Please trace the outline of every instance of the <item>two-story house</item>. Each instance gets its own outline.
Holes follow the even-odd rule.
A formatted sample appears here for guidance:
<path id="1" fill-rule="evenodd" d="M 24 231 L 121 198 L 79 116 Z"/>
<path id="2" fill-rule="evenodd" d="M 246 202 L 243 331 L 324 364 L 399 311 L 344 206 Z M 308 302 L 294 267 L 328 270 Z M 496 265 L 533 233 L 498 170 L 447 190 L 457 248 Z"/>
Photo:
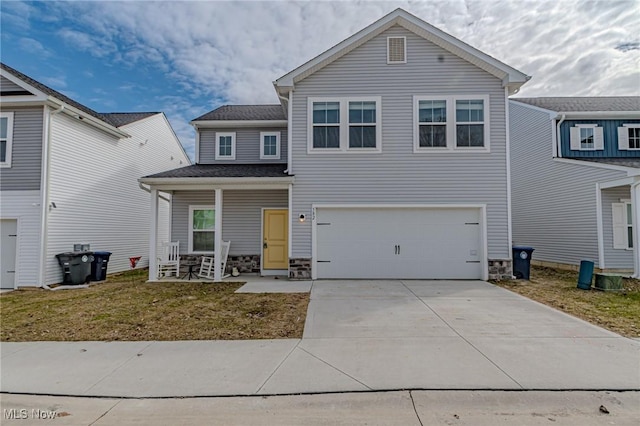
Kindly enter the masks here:
<path id="1" fill-rule="evenodd" d="M 214 254 L 220 259 L 221 241 L 231 241 L 229 264 L 239 265 L 241 270 L 273 274 L 287 273 L 292 278 L 441 278 L 484 279 L 511 275 L 511 233 L 508 99 L 529 77 L 402 10 L 398 9 L 273 82 L 280 105 L 224 106 L 195 119 L 197 152 L 195 165 L 144 177 L 140 181 L 151 186 L 153 202 L 162 193 L 172 194 L 171 239 L 181 243 L 181 253 Z M 155 259 L 158 238 L 151 234 L 150 259 Z M 157 280 L 156 265 L 151 264 L 150 279 Z M 223 274 L 218 261 L 215 275 L 218 280 Z M 155 224 L 157 212 L 153 210 L 151 222 Z"/>
<path id="2" fill-rule="evenodd" d="M 139 176 L 191 163 L 163 113 L 98 113 L 16 70 L 2 63 L 0 69 L 0 183 L 1 287 L 42 286 L 62 282 L 62 272 L 54 255 L 74 250 L 74 244 L 89 243 L 92 250 L 112 251 L 108 272 L 116 272 L 129 269 L 129 257 L 142 256 L 139 267 L 148 265 L 149 214 L 150 206 L 149 195 L 138 181 Z M 161 229 L 168 233 L 169 201 L 166 196 L 161 200 L 159 222 L 166 225 Z"/>
<path id="3" fill-rule="evenodd" d="M 581 260 L 592 260 L 599 269 L 626 272 L 640 276 L 639 224 L 640 174 L 640 96 L 630 97 L 593 97 L 575 98 L 555 97 L 533 98 L 513 98 L 510 103 L 510 115 L 512 150 L 513 237 L 515 243 L 530 245 L 535 248 L 534 257 L 538 261 L 554 264 L 578 265 Z"/>

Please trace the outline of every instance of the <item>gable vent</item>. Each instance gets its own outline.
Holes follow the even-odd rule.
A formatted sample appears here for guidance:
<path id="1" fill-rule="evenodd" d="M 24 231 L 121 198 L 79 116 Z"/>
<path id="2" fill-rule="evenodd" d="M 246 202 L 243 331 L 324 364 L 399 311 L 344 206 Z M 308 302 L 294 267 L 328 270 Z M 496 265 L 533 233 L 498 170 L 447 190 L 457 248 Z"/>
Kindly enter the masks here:
<path id="1" fill-rule="evenodd" d="M 406 63 L 406 37 L 387 37 L 387 64 L 401 64 Z"/>

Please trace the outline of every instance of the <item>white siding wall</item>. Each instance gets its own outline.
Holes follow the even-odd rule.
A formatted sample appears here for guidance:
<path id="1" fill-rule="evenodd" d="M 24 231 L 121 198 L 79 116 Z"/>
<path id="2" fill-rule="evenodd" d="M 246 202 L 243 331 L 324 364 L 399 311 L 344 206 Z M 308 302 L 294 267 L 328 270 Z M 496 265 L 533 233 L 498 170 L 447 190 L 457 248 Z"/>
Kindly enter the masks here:
<path id="1" fill-rule="evenodd" d="M 262 208 L 288 208 L 288 190 L 224 190 L 223 195 L 223 240 L 231 240 L 230 255 L 254 255 L 261 254 L 261 214 Z M 180 241 L 180 253 L 188 253 L 188 221 L 189 205 L 214 205 L 214 191 L 181 191 L 174 194 L 172 227 L 173 241 Z"/>
<path id="2" fill-rule="evenodd" d="M 517 102 L 510 102 L 511 141 L 513 238 L 515 244 L 529 245 L 535 248 L 532 259 L 560 263 L 577 264 L 582 260 L 598 261 L 596 201 L 596 183 L 625 177 L 626 173 L 584 165 L 577 165 L 557 162 L 552 159 L 552 123 L 548 114 L 525 106 Z M 604 224 L 604 234 L 611 233 L 611 225 Z M 603 210 L 606 215 L 606 205 Z"/>
<path id="3" fill-rule="evenodd" d="M 399 26 L 395 26 L 297 84 L 293 96 L 292 136 L 293 140 L 293 171 L 296 180 L 293 189 L 293 217 L 303 212 L 310 217 L 311 203 L 486 203 L 488 221 L 488 258 L 509 258 L 506 156 L 505 94 L 499 79 Z M 490 152 L 413 153 L 413 95 L 490 95 Z M 313 96 L 354 96 L 359 95 L 382 96 L 382 154 L 307 154 L 307 98 Z M 303 223 L 293 221 L 293 257 L 311 257 L 311 220 Z M 407 64 L 386 65 L 387 36 L 407 36 Z"/>
<path id="4" fill-rule="evenodd" d="M 48 246 L 46 263 L 48 284 L 60 282 L 62 275 L 55 259 L 55 254 L 73 249 L 73 243 L 91 243 L 91 250 L 104 250 L 113 252 L 108 271 L 115 272 L 129 269 L 129 256 L 143 256 L 137 267 L 148 266 L 148 249 L 150 204 L 150 194 L 139 188 L 137 179 L 143 176 L 178 167 L 189 164 L 165 118 L 161 114 L 121 127 L 133 137 L 119 140 L 64 114 L 52 116 L 51 143 L 50 199 L 58 207 L 50 212 L 49 219 Z M 160 205 L 166 210 L 159 217 L 167 222 L 160 224 L 160 229 L 168 227 L 166 202 L 161 200 Z"/>
<path id="5" fill-rule="evenodd" d="M 18 236 L 16 250 L 17 266 L 15 280 L 17 286 L 37 286 L 38 270 L 40 255 L 41 197 L 40 190 L 30 191 L 0 191 L 0 219 L 18 219 Z"/>

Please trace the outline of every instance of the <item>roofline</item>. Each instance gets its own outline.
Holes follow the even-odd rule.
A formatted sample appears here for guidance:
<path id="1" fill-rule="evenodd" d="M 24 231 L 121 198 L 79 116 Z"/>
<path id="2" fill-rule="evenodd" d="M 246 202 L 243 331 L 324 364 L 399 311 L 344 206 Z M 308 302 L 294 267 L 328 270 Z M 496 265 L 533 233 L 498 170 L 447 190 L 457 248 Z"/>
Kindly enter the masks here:
<path id="1" fill-rule="evenodd" d="M 0 74 L 14 83 L 27 87 L 30 92 L 35 93 L 36 99 L 27 99 L 23 101 L 17 96 L 0 97 L 3 106 L 38 105 L 47 105 L 57 109 L 64 107 L 62 111 L 68 115 L 81 119 L 98 128 L 114 136 L 121 138 L 129 138 L 129 134 L 120 130 L 114 126 L 83 111 L 55 97 L 45 93 L 4 69 L 0 69 Z"/>
<path id="2" fill-rule="evenodd" d="M 549 115 L 551 119 L 553 119 L 557 118 L 557 112 L 555 111 L 540 107 L 526 103 L 518 101 L 518 99 L 509 99 L 510 102 L 516 102 L 521 106 L 529 108 Z"/>
<path id="3" fill-rule="evenodd" d="M 569 111 L 565 112 L 559 111 L 557 116 L 565 116 L 566 119 L 587 119 L 591 118 L 596 119 L 600 118 L 613 119 L 617 118 L 622 119 L 640 119 L 640 111 Z"/>
<path id="4" fill-rule="evenodd" d="M 249 127 L 286 127 L 289 121 L 285 120 L 194 120 L 190 122 L 193 127 L 197 129 L 200 128 L 204 128 Z"/>
<path id="5" fill-rule="evenodd" d="M 152 178 L 142 178 L 138 179 L 139 182 L 145 184 L 153 186 L 180 189 L 204 189 L 196 187 L 205 186 L 209 189 L 213 186 L 245 186 L 249 185 L 262 187 L 275 185 L 279 187 L 288 188 L 288 185 L 294 182 L 294 176 L 284 176 L 282 177 L 189 177 L 174 177 Z"/>
<path id="6" fill-rule="evenodd" d="M 628 176 L 634 176 L 639 174 L 640 170 L 633 167 L 603 163 L 593 161 L 589 161 L 572 158 L 554 158 L 553 160 L 557 162 L 578 165 L 597 168 L 604 169 L 615 170 L 623 172 L 626 172 Z"/>
<path id="7" fill-rule="evenodd" d="M 408 30 L 424 37 L 409 27 L 412 25 L 434 37 L 426 39 L 460 57 L 459 53 L 465 53 L 475 57 L 489 68 L 494 68 L 506 74 L 501 76 L 491 71 L 497 77 L 503 79 L 503 86 L 508 87 L 515 92 L 519 87 L 531 78 L 527 75 L 463 42 L 402 9 L 398 8 L 392 12 L 300 66 L 274 81 L 273 83 L 279 93 L 286 93 L 294 87 L 296 78 L 327 61 L 322 68 L 342 56 L 351 47 L 356 47 L 396 24 L 403 26 Z"/>

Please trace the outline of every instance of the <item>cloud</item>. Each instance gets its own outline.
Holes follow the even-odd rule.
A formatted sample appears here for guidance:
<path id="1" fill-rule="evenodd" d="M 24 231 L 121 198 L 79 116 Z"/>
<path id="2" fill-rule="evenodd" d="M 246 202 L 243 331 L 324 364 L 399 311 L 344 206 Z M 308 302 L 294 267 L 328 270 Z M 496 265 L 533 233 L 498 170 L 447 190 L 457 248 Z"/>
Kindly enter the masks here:
<path id="1" fill-rule="evenodd" d="M 21 49 L 27 53 L 40 56 L 40 57 L 47 58 L 53 55 L 53 52 L 43 46 L 40 42 L 36 40 L 31 38 L 27 38 L 23 37 L 18 40 L 18 43 Z"/>
<path id="2" fill-rule="evenodd" d="M 42 82 L 46 85 L 56 90 L 61 91 L 67 87 L 66 78 L 65 76 L 49 76 L 47 77 L 41 78 Z M 67 96 L 71 96 L 68 91 L 64 91 Z"/>

